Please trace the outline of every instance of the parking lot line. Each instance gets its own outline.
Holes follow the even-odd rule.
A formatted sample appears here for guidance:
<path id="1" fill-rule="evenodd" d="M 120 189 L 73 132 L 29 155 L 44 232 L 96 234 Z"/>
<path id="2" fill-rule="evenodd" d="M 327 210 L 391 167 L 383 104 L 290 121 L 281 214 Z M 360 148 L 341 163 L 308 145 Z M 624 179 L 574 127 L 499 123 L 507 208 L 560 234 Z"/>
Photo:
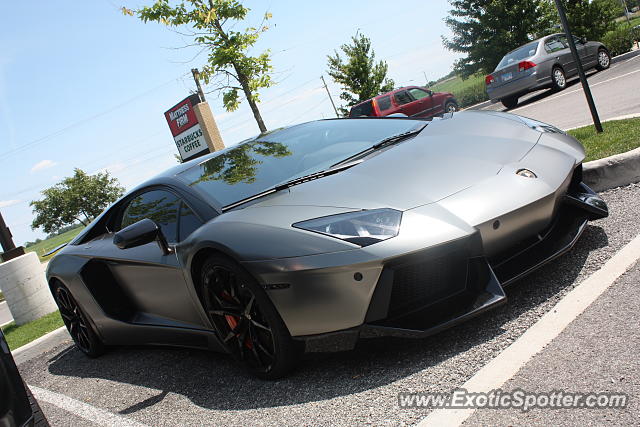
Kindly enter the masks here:
<path id="1" fill-rule="evenodd" d="M 65 395 L 31 385 L 28 386 L 37 400 L 48 403 L 64 410 L 72 414 L 88 420 L 97 425 L 104 426 L 141 427 L 146 427 L 146 425 L 117 414 L 112 413 L 72 398 Z"/>
<path id="2" fill-rule="evenodd" d="M 579 89 L 575 89 L 570 91 L 564 91 L 558 95 L 537 101 L 536 104 L 539 104 L 555 100 L 564 96 L 566 96 L 583 90 L 581 86 Z M 599 82 L 589 84 L 590 88 L 622 78 L 640 72 L 640 70 L 636 70 L 634 71 Z M 529 105 L 526 105 L 510 110 L 510 112 L 514 112 L 526 107 Z"/>
<path id="3" fill-rule="evenodd" d="M 482 368 L 460 387 L 470 392 L 489 392 L 500 387 L 511 378 L 534 356 L 556 337 L 613 283 L 640 259 L 640 235 L 638 235 L 615 255 L 600 269 L 586 279 L 561 300 L 514 342 Z M 444 426 L 460 426 L 476 409 L 451 409 L 441 408 L 433 411 L 417 425 L 421 427 Z"/>

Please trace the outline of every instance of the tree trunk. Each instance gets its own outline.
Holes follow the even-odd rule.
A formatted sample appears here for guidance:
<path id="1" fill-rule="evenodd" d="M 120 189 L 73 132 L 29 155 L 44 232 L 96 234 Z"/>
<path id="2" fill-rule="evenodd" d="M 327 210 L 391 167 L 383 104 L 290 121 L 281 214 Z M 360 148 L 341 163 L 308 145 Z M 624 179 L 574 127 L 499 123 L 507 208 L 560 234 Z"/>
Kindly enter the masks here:
<path id="1" fill-rule="evenodd" d="M 252 93 L 250 89 L 248 84 L 246 75 L 243 74 L 236 65 L 234 62 L 233 64 L 235 71 L 244 93 L 247 100 L 253 113 L 255 119 L 262 134 L 267 131 L 267 129 L 264 123 L 257 105 L 252 96 Z"/>

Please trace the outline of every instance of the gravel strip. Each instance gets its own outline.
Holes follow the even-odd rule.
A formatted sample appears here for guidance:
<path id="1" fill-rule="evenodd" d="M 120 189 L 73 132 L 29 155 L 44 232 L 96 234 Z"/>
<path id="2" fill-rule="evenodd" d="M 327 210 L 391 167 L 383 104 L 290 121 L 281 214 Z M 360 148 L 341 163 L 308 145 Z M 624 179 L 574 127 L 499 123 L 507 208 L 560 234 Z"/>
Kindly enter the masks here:
<path id="1" fill-rule="evenodd" d="M 516 339 L 583 279 L 599 268 L 608 259 L 640 232 L 640 185 L 631 185 L 602 193 L 610 208 L 610 217 L 591 224 L 572 251 L 507 289 L 509 303 L 455 328 L 423 340 L 380 339 L 361 342 L 355 351 L 347 353 L 308 356 L 294 375 L 280 382 L 264 382 L 253 379 L 224 356 L 195 350 L 152 348 L 120 348 L 96 360 L 85 359 L 78 351 L 61 346 L 42 357 L 23 364 L 21 370 L 27 382 L 46 388 L 153 425 L 199 424 L 222 425 L 351 425 L 355 424 L 412 425 L 427 415 L 428 410 L 398 409 L 396 393 L 410 391 L 448 391 L 462 384 L 487 362 Z"/>

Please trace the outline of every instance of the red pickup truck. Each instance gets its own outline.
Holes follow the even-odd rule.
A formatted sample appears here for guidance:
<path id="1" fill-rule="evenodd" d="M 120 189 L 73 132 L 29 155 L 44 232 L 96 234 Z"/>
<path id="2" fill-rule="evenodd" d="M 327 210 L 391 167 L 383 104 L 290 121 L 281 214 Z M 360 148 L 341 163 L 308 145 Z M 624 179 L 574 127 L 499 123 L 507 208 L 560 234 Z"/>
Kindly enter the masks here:
<path id="1" fill-rule="evenodd" d="M 454 112 L 458 110 L 458 104 L 452 93 L 434 92 L 426 88 L 415 86 L 409 86 L 397 89 L 375 97 L 353 106 L 350 111 L 349 117 L 373 116 L 377 117 L 386 116 L 393 114 L 400 113 L 410 117 L 428 117 L 449 112 Z"/>

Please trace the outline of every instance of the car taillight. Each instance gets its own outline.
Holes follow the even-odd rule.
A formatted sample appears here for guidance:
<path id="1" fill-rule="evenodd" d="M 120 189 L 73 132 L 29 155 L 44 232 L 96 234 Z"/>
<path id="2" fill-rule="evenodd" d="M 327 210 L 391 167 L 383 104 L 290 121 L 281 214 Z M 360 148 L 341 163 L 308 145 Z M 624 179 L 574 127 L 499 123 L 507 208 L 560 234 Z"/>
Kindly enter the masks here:
<path id="1" fill-rule="evenodd" d="M 518 64 L 518 68 L 520 72 L 533 68 L 537 66 L 538 65 L 533 62 L 529 61 L 522 61 Z"/>
<path id="2" fill-rule="evenodd" d="M 487 86 L 495 82 L 495 80 L 493 76 L 491 75 L 487 75 L 485 78 L 485 82 Z"/>

